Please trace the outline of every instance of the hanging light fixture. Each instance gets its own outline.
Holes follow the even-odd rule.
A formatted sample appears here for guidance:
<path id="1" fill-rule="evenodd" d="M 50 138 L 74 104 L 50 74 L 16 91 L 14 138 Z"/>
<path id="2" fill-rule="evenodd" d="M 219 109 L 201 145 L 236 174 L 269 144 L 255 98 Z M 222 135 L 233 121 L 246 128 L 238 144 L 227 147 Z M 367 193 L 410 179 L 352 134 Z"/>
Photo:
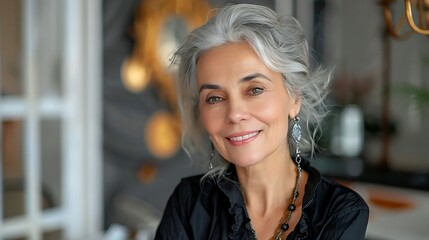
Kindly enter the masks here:
<path id="1" fill-rule="evenodd" d="M 429 35 L 429 0 L 416 0 L 418 1 L 405 0 L 405 12 L 407 19 L 408 22 L 411 28 L 416 32 L 420 34 L 427 35 Z M 418 23 L 417 25 L 414 21 L 413 14 L 413 1 L 415 6 L 415 2 L 417 2 Z"/>
<path id="2" fill-rule="evenodd" d="M 381 0 L 380 3 L 383 8 L 385 22 L 387 30 L 392 36 L 398 39 L 402 39 L 410 36 L 413 32 L 424 35 L 429 35 L 429 0 L 404 0 L 405 12 L 403 16 L 399 20 L 396 25 L 393 21 L 392 12 L 389 6 L 396 1 L 394 0 Z M 412 30 L 401 32 L 401 31 L 406 21 Z M 414 12 L 417 13 L 417 17 L 418 21 L 417 24 L 414 20 Z"/>

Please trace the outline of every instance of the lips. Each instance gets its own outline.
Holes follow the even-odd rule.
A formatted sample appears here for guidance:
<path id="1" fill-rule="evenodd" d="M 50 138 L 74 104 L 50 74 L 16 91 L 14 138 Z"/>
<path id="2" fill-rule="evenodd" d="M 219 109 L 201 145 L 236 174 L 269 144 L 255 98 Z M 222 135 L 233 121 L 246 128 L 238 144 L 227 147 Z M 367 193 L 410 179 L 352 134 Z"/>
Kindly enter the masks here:
<path id="1" fill-rule="evenodd" d="M 236 134 L 226 137 L 227 140 L 232 144 L 237 146 L 240 145 L 245 144 L 250 142 L 256 138 L 260 131 L 257 131 L 253 132 Z"/>

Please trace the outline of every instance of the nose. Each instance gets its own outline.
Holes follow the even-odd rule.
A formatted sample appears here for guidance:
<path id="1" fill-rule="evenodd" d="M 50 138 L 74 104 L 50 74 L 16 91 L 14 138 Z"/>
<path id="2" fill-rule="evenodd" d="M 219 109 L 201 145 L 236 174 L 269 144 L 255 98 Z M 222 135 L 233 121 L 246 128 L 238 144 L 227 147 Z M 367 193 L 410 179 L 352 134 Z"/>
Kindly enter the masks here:
<path id="1" fill-rule="evenodd" d="M 245 120 L 249 119 L 250 115 L 248 111 L 248 108 L 245 101 L 242 99 L 229 99 L 228 104 L 227 117 L 227 121 L 231 123 L 238 123 L 244 120 Z"/>

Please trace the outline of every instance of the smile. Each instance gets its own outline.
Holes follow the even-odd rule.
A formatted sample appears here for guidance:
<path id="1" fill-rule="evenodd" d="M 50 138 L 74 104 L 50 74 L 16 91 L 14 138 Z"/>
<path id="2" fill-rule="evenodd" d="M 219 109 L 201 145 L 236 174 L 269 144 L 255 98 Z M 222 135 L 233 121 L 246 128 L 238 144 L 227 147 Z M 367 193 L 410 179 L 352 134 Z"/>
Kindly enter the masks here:
<path id="1" fill-rule="evenodd" d="M 258 133 L 259 132 L 255 132 L 253 133 L 241 136 L 229 138 L 232 141 L 242 141 L 250 138 L 257 135 Z"/>
<path id="2" fill-rule="evenodd" d="M 259 131 L 256 131 L 251 133 L 239 136 L 229 137 L 227 137 L 227 138 L 231 144 L 235 145 L 239 145 L 243 144 L 248 143 L 254 140 L 259 133 Z"/>

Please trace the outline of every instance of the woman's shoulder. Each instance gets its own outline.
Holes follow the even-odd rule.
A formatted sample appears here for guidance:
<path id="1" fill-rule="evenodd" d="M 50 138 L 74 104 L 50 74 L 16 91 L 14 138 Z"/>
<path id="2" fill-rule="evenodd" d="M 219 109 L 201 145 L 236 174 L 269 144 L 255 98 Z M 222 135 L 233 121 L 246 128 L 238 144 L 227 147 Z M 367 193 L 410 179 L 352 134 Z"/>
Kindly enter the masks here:
<path id="1" fill-rule="evenodd" d="M 337 216 L 350 213 L 356 211 L 368 212 L 369 210 L 368 206 L 365 201 L 357 192 L 329 177 L 322 175 L 318 170 L 313 167 L 306 167 L 309 174 L 309 178 L 307 183 L 305 196 L 304 199 L 305 204 L 310 212 L 314 211 L 318 212 L 322 211 L 326 213 L 330 216 L 336 215 Z"/>
<path id="2" fill-rule="evenodd" d="M 316 196 L 316 198 L 318 194 L 322 195 L 324 199 L 318 199 L 322 202 L 328 206 L 330 205 L 332 212 L 330 213 L 340 215 L 345 214 L 355 211 L 369 211 L 369 207 L 365 201 L 357 192 L 350 188 L 333 180 L 333 179 L 322 176 L 320 183 L 320 188 Z"/>
<path id="3" fill-rule="evenodd" d="M 298 232 L 305 232 L 309 229 L 315 229 L 309 239 L 364 239 L 367 224 L 369 216 L 369 210 L 368 206 L 362 197 L 356 192 L 350 188 L 324 176 L 320 175 L 314 189 L 312 197 L 303 208 L 303 214 L 305 216 Z"/>
<path id="4" fill-rule="evenodd" d="M 181 187 L 187 188 L 188 187 L 194 187 L 199 186 L 204 175 L 202 174 L 198 174 L 200 175 L 195 175 L 182 178 L 178 186 Z"/>
<path id="5" fill-rule="evenodd" d="M 183 178 L 181 180 L 176 187 L 172 195 L 172 198 L 177 198 L 181 200 L 192 199 L 194 199 L 208 191 L 212 188 L 214 184 L 213 179 L 204 177 L 204 174 L 198 174 L 200 175 L 195 175 Z"/>
<path id="6" fill-rule="evenodd" d="M 195 175 L 183 178 L 180 181 L 176 187 L 175 191 L 174 191 L 173 195 L 177 195 L 177 194 L 185 196 L 190 196 L 190 195 L 199 193 L 201 190 L 201 180 L 204 176 L 200 174 L 201 175 Z"/>
<path id="7" fill-rule="evenodd" d="M 307 203 L 311 202 L 313 207 L 321 206 L 324 210 L 335 211 L 329 213 L 333 214 L 336 211 L 346 211 L 349 209 L 359 210 L 358 209 L 364 210 L 368 210 L 368 206 L 364 200 L 357 192 L 333 179 L 322 174 L 316 169 L 310 165 L 306 165 L 305 168 L 309 174 L 309 176 L 306 188 L 306 195 L 304 201 Z"/>

